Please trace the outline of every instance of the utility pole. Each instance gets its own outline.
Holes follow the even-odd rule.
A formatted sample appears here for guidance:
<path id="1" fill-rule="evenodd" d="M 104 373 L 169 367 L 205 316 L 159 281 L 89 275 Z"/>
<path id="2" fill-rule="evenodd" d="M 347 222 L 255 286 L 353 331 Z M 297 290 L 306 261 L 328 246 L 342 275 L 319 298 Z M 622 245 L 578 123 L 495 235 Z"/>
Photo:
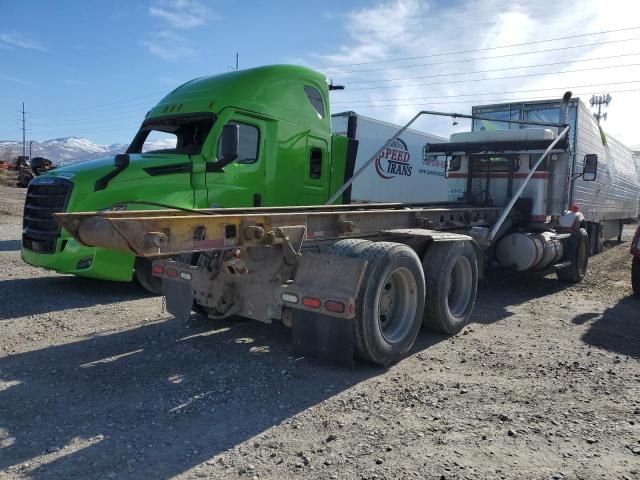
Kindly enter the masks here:
<path id="1" fill-rule="evenodd" d="M 599 124 L 601 120 L 607 120 L 607 112 L 602 113 L 602 105 L 607 106 L 610 104 L 612 97 L 608 94 L 602 95 L 593 95 L 590 100 L 590 103 L 592 107 L 598 106 L 598 112 L 593 114 L 594 117 Z"/>
<path id="2" fill-rule="evenodd" d="M 239 54 L 240 53 L 236 52 L 235 59 L 235 70 L 233 66 L 229 65 L 228 64 L 228 69 L 237 71 L 239 68 Z"/>
<path id="3" fill-rule="evenodd" d="M 22 129 L 21 127 L 22 133 L 23 154 L 23 156 L 26 156 L 26 136 L 25 138 L 26 133 L 26 129 L 25 110 L 25 105 L 23 101 L 22 103 Z"/>

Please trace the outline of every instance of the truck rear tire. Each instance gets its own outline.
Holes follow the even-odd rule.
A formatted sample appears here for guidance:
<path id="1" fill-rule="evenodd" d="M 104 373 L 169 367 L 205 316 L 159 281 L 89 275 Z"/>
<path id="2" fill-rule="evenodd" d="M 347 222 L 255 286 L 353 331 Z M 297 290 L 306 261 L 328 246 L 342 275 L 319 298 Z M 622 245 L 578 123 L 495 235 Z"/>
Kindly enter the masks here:
<path id="1" fill-rule="evenodd" d="M 640 296 L 640 257 L 633 257 L 632 264 L 631 275 L 632 283 L 632 287 L 633 291 L 636 296 Z"/>
<path id="2" fill-rule="evenodd" d="M 358 239 L 340 240 L 329 249 L 328 253 L 339 256 L 358 257 L 368 262 L 363 282 L 356 300 L 356 313 L 354 321 L 354 350 L 357 357 L 384 366 L 394 363 L 404 357 L 411 349 L 419 332 L 424 305 L 424 276 L 419 258 L 412 249 L 402 244 L 387 242 L 374 242 Z"/>
<path id="3" fill-rule="evenodd" d="M 328 248 L 327 253 L 338 256 L 357 257 L 362 250 L 372 244 L 373 242 L 367 240 L 361 239 L 345 239 L 337 242 L 332 245 Z"/>
<path id="4" fill-rule="evenodd" d="M 424 275 L 419 258 L 411 248 L 405 245 L 389 242 L 376 242 L 365 247 L 359 252 L 358 258 L 367 260 L 368 264 L 363 284 L 356 302 L 356 316 L 354 324 L 354 334 L 356 351 L 359 357 L 383 366 L 399 361 L 410 351 L 418 334 L 424 309 L 425 288 Z"/>
<path id="5" fill-rule="evenodd" d="M 580 228 L 578 232 L 574 233 L 572 238 L 566 247 L 570 249 L 568 253 L 567 260 L 571 260 L 571 265 L 561 269 L 557 272 L 558 279 L 564 282 L 576 284 L 581 282 L 585 275 L 587 270 L 589 253 L 589 238 L 586 229 Z"/>
<path id="6" fill-rule="evenodd" d="M 468 322 L 474 305 L 477 292 L 478 276 L 477 256 L 474 247 L 467 241 L 457 241 L 444 243 L 433 243 L 427 250 L 422 261 L 423 268 L 425 273 L 426 295 L 424 317 L 422 323 L 428 329 L 453 335 L 461 331 Z"/>
<path id="7" fill-rule="evenodd" d="M 157 295 L 162 295 L 163 292 L 162 287 L 162 279 L 159 277 L 152 276 L 152 260 L 142 257 L 137 257 L 134 266 L 135 278 L 142 287 L 150 293 Z"/>

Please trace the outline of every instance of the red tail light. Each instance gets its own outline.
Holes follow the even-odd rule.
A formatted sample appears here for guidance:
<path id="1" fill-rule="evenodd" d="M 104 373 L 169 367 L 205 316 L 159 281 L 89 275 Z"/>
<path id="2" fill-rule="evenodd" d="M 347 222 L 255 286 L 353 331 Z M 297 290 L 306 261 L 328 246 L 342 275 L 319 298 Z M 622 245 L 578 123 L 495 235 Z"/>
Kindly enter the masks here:
<path id="1" fill-rule="evenodd" d="M 307 307 L 316 309 L 321 307 L 321 300 L 317 298 L 313 297 L 304 297 L 302 301 L 302 304 Z"/>
<path id="2" fill-rule="evenodd" d="M 344 304 L 340 302 L 330 300 L 326 300 L 328 301 L 325 301 L 325 309 L 328 311 L 335 313 L 344 313 L 346 308 Z"/>
<path id="3" fill-rule="evenodd" d="M 160 264 L 154 264 L 152 269 L 152 273 L 155 275 L 157 275 L 162 276 L 162 275 L 164 272 L 164 265 Z"/>
<path id="4" fill-rule="evenodd" d="M 178 272 L 176 269 L 172 268 L 167 268 L 166 267 L 165 272 L 166 277 L 174 279 L 178 277 Z"/>

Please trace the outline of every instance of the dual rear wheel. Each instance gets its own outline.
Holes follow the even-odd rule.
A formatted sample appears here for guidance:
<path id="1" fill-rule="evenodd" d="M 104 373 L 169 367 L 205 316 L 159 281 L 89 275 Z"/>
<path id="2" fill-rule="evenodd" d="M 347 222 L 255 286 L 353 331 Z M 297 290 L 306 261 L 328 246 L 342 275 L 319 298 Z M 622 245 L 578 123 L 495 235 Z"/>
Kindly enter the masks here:
<path id="1" fill-rule="evenodd" d="M 388 365 L 404 357 L 411 350 L 422 324 L 433 330 L 451 334 L 459 332 L 467 323 L 475 300 L 478 275 L 476 254 L 472 245 L 466 241 L 432 244 L 421 262 L 413 249 L 405 245 L 389 242 L 372 242 L 356 239 L 338 241 L 327 252 L 339 256 L 355 257 L 367 260 L 368 264 L 356 303 L 356 313 L 354 321 L 354 347 L 356 356 L 380 365 Z"/>

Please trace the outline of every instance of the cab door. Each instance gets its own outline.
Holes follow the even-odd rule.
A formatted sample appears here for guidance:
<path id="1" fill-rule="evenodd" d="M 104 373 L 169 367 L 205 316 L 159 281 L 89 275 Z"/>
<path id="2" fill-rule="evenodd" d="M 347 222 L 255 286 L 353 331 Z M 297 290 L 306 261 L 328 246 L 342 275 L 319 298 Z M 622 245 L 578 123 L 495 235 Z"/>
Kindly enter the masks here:
<path id="1" fill-rule="evenodd" d="M 207 162 L 206 171 L 206 181 L 209 207 L 231 208 L 236 207 L 253 207 L 262 206 L 265 186 L 266 134 L 267 121 L 237 112 L 220 116 L 218 132 L 222 132 L 222 126 L 229 123 L 239 125 L 239 153 L 237 159 L 224 167 L 222 172 L 215 164 L 220 156 L 220 133 L 213 146 L 213 154 Z"/>

